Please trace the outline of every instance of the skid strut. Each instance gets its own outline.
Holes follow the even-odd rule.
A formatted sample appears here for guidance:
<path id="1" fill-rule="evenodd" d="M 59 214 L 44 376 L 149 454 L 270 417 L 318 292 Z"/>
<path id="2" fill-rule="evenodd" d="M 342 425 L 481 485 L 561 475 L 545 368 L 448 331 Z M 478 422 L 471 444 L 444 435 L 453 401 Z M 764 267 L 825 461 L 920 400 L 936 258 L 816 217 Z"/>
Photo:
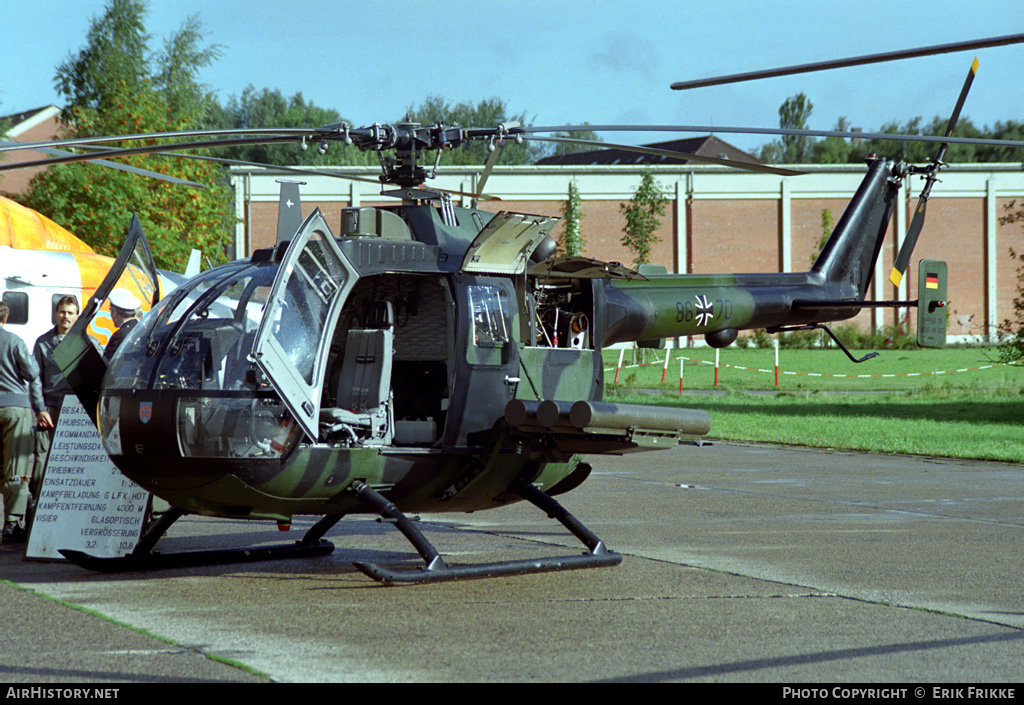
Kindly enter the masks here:
<path id="1" fill-rule="evenodd" d="M 307 531 L 301 540 L 286 544 L 228 549 L 213 549 L 167 553 L 156 552 L 152 548 L 174 522 L 184 514 L 182 510 L 174 508 L 167 512 L 147 529 L 131 554 L 120 557 L 95 557 L 80 551 L 63 549 L 58 551 L 68 560 L 81 567 L 98 572 L 116 572 L 160 569 L 225 564 L 294 558 L 303 558 L 327 555 L 333 551 L 334 546 L 331 542 L 323 540 L 322 536 L 342 518 L 343 514 L 327 515 Z"/>
<path id="2" fill-rule="evenodd" d="M 518 575 L 619 565 L 622 560 L 621 554 L 607 550 L 602 541 L 550 496 L 528 483 L 522 483 L 512 488 L 515 492 L 560 522 L 589 549 L 588 553 L 567 556 L 460 566 L 448 566 L 438 552 L 412 521 L 390 501 L 364 483 L 356 481 L 348 489 L 359 500 L 379 513 L 383 518 L 394 521 L 397 528 L 412 543 L 426 564 L 415 570 L 394 571 L 372 563 L 356 562 L 355 566 L 371 578 L 388 585 L 424 583 Z"/>

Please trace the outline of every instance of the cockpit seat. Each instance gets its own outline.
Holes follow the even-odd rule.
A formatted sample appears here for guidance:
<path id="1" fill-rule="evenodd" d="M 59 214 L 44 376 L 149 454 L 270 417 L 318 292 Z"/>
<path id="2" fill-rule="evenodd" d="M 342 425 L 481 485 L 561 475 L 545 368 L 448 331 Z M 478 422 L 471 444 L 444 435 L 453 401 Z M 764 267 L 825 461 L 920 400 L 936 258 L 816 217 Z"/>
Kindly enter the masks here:
<path id="1" fill-rule="evenodd" d="M 335 386 L 335 407 L 322 409 L 321 420 L 332 426 L 329 431 L 336 431 L 346 426 L 350 427 L 361 440 L 389 443 L 392 432 L 391 384 L 394 335 L 389 316 L 385 315 L 382 321 L 387 327 L 376 328 L 352 329 L 347 332 L 344 355 Z"/>

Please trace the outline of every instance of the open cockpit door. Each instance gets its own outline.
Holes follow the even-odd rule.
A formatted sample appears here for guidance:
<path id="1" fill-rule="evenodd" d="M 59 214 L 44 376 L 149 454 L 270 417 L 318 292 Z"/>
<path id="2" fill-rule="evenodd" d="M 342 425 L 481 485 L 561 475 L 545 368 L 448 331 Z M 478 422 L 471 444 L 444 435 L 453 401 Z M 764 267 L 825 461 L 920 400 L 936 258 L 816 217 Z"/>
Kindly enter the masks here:
<path id="1" fill-rule="evenodd" d="M 110 324 L 109 314 L 101 311 L 114 288 L 125 288 L 141 301 L 143 310 L 147 311 L 159 302 L 161 294 L 158 274 L 150 248 L 137 217 L 134 214 L 128 229 L 126 240 L 107 275 L 89 300 L 83 302 L 80 316 L 64 339 L 53 351 L 53 358 L 92 420 L 96 421 L 97 407 L 101 383 L 107 367 L 97 342 L 104 343 L 108 340 L 97 341 L 96 330 L 104 337 L 114 332 L 105 326 Z"/>
<path id="2" fill-rule="evenodd" d="M 483 228 L 471 244 L 461 265 L 461 271 L 476 274 L 519 274 L 525 271 L 529 257 L 559 221 L 559 218 L 506 212 L 498 212 Z"/>
<path id="3" fill-rule="evenodd" d="M 257 333 L 253 351 L 255 362 L 271 382 L 296 421 L 311 439 L 317 440 L 320 403 L 328 350 L 342 305 L 359 275 L 340 250 L 320 211 L 316 210 L 304 222 L 283 256 Z"/>

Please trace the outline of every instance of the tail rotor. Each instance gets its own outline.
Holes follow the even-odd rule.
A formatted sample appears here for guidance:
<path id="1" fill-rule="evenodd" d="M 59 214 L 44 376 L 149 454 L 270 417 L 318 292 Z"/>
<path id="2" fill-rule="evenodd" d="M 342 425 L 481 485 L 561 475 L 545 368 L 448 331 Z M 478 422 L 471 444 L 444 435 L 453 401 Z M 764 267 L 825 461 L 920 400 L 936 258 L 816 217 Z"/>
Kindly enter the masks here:
<path id="1" fill-rule="evenodd" d="M 916 172 L 924 175 L 926 183 L 919 198 L 915 213 L 895 262 L 889 278 L 893 285 L 899 286 L 908 267 L 911 256 L 923 226 L 927 202 L 939 171 L 945 165 L 942 161 L 949 147 L 949 143 L 942 143 L 932 164 L 927 167 L 917 169 Z M 950 137 L 959 119 L 962 109 L 978 68 L 978 61 L 976 57 L 972 64 L 946 129 L 945 136 Z M 912 167 L 911 173 L 916 173 Z"/>

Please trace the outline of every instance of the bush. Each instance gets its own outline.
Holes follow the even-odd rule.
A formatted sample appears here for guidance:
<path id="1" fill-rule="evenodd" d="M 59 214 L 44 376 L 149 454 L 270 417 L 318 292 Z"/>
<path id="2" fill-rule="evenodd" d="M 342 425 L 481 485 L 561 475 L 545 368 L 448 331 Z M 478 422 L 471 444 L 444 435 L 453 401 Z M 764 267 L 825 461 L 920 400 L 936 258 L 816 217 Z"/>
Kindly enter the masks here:
<path id="1" fill-rule="evenodd" d="M 1005 319 L 998 329 L 1000 340 L 998 348 L 1000 362 L 1011 362 L 1024 359 L 1024 253 L 1017 253 L 1011 247 L 1009 251 L 1011 257 L 1021 263 L 1017 269 L 1017 296 L 1013 301 L 1013 318 Z"/>

